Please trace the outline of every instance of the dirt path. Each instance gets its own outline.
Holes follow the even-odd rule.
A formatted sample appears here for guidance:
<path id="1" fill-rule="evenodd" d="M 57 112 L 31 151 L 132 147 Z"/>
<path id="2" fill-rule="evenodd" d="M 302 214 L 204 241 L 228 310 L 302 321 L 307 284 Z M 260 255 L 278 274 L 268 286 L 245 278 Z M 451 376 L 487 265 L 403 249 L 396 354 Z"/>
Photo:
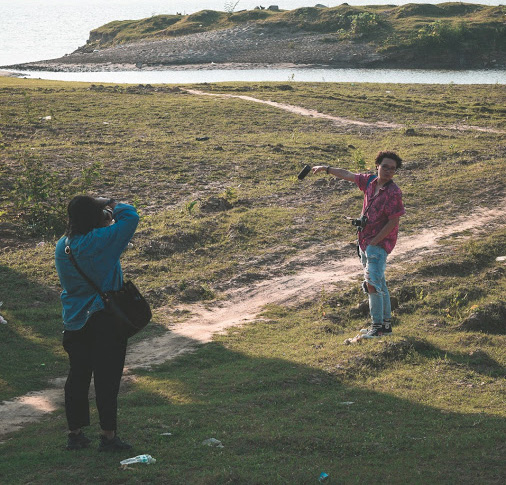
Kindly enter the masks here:
<path id="1" fill-rule="evenodd" d="M 347 283 L 361 275 L 362 269 L 358 259 L 350 249 L 350 256 L 345 259 L 337 260 L 328 259 L 322 262 L 317 256 L 321 251 L 313 250 L 303 263 L 303 269 L 296 273 L 263 281 L 229 292 L 226 300 L 213 307 L 205 307 L 201 305 L 192 305 L 187 307 L 193 315 L 186 321 L 177 325 L 171 330 L 161 336 L 136 343 L 128 349 L 126 367 L 126 380 L 133 369 L 143 368 L 162 363 L 185 352 L 192 351 L 197 345 L 211 341 L 214 334 L 231 327 L 245 324 L 257 320 L 257 316 L 264 306 L 269 303 L 284 304 L 292 304 L 318 295 L 322 288 L 330 285 Z M 476 234 L 491 224 L 506 224 L 506 198 L 492 210 L 480 209 L 454 222 L 451 227 L 444 226 L 425 230 L 418 234 L 407 237 L 400 237 L 399 242 L 390 260 L 390 265 L 400 265 L 406 262 L 423 259 L 439 252 L 438 239 L 469 230 Z M 20 429 L 24 425 L 38 420 L 63 406 L 63 387 L 65 378 L 60 378 L 53 381 L 50 388 L 0 403 L 0 437 Z M 322 250 L 332 248 L 318 248 Z"/>
<path id="2" fill-rule="evenodd" d="M 386 129 L 398 129 L 405 128 L 405 125 L 394 123 L 380 121 L 376 122 L 367 122 L 325 114 L 315 110 L 268 100 L 264 100 L 244 95 L 238 95 L 214 93 L 209 93 L 193 89 L 187 89 L 186 92 L 194 95 L 209 96 L 225 98 L 236 98 L 251 102 L 264 104 L 299 115 L 322 119 L 326 119 L 335 123 L 348 126 L 368 127 Z M 440 130 L 447 129 L 461 131 L 474 131 L 498 134 L 506 134 L 506 131 L 492 128 L 461 124 L 457 125 L 440 126 L 427 124 L 418 124 L 419 128 Z"/>

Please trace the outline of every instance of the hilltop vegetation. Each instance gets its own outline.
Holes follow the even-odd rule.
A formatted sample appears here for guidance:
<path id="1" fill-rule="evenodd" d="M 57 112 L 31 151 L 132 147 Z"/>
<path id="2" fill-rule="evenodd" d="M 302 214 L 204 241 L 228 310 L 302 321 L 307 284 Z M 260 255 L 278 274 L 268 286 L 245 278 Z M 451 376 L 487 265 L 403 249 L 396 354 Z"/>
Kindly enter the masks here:
<path id="1" fill-rule="evenodd" d="M 230 13 L 207 10 L 188 15 L 160 15 L 140 20 L 113 21 L 90 32 L 89 47 L 98 47 L 102 48 L 122 43 L 168 36 L 178 36 L 221 29 L 226 29 L 249 22 L 265 27 L 282 27 L 296 30 L 353 36 L 359 38 L 366 36 L 373 39 L 376 33 L 399 35 L 399 43 L 410 43 L 429 26 L 444 22 L 451 27 L 463 23 L 470 32 L 481 30 L 498 39 L 504 31 L 504 8 L 462 3 L 444 3 L 439 5 L 425 4 L 409 4 L 396 7 L 390 6 L 350 6 L 345 4 L 331 8 L 304 7 L 288 11 L 255 10 Z"/>

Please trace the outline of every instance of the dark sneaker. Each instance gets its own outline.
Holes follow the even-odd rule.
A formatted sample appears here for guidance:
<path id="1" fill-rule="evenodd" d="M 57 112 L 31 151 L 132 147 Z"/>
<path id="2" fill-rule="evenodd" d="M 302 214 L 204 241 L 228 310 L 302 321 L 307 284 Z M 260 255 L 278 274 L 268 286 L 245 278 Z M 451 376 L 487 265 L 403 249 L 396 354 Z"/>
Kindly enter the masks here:
<path id="1" fill-rule="evenodd" d="M 363 334 L 362 337 L 364 339 L 370 339 L 384 336 L 384 334 L 382 330 L 383 326 L 381 325 L 373 325 L 369 331 L 368 329 L 368 332 Z"/>
<path id="2" fill-rule="evenodd" d="M 132 447 L 132 445 L 122 440 L 117 436 L 111 439 L 107 439 L 104 435 L 100 435 L 100 443 L 97 451 L 121 451 L 130 450 Z"/>
<path id="3" fill-rule="evenodd" d="M 392 329 L 391 320 L 385 320 L 382 325 L 382 330 L 383 334 L 390 334 L 392 333 Z"/>
<path id="4" fill-rule="evenodd" d="M 68 439 L 66 449 L 69 450 L 79 450 L 87 447 L 91 444 L 91 440 L 85 436 L 81 430 L 78 434 L 72 433 L 68 433 Z"/>
<path id="5" fill-rule="evenodd" d="M 391 322 L 389 321 L 384 321 L 381 327 L 381 331 L 384 335 L 388 335 L 392 334 L 392 329 Z M 372 325 L 367 328 L 363 328 L 359 330 L 361 334 L 365 334 L 367 333 L 373 329 L 373 325 Z"/>

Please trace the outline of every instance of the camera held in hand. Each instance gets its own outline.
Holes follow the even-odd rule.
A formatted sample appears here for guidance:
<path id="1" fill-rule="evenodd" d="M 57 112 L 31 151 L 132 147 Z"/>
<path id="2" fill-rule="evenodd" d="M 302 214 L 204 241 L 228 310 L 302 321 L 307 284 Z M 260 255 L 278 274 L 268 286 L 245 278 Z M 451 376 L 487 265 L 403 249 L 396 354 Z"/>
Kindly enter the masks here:
<path id="1" fill-rule="evenodd" d="M 357 227 L 357 231 L 362 231 L 366 226 L 368 219 L 366 215 L 362 215 L 360 218 L 356 219 L 352 219 L 351 222 L 352 225 Z"/>
<path id="2" fill-rule="evenodd" d="M 113 222 L 113 212 L 110 208 L 106 207 L 108 208 L 103 209 L 103 213 L 102 222 L 100 227 L 105 227 L 110 226 Z"/>

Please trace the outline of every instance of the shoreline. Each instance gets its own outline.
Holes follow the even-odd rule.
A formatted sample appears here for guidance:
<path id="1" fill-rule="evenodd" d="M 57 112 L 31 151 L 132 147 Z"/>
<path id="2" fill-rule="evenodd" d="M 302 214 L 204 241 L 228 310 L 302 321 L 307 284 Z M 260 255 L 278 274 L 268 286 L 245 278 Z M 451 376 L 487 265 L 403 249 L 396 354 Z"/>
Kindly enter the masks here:
<path id="1" fill-rule="evenodd" d="M 130 63 L 110 63 L 86 65 L 80 64 L 72 64 L 52 63 L 48 61 L 43 64 L 36 63 L 18 64 L 10 66 L 0 66 L 0 76 L 8 76 L 12 77 L 25 75 L 21 72 L 14 72 L 19 70 L 28 72 L 33 71 L 78 73 L 97 72 L 144 72 L 155 71 L 159 72 L 164 71 L 187 71 L 200 70 L 204 71 L 225 70 L 250 70 L 267 69 L 271 70 L 290 69 L 326 69 L 339 68 L 333 66 L 321 64 L 311 64 L 277 63 L 273 64 L 263 63 L 241 63 L 235 62 L 213 63 L 198 63 L 192 64 L 144 66 L 140 67 Z"/>
<path id="2" fill-rule="evenodd" d="M 144 66 L 140 67 L 131 64 L 120 63 L 95 64 L 91 65 L 51 63 L 47 62 L 42 65 L 37 63 L 19 64 L 8 66 L 0 66 L 0 77 L 24 77 L 28 72 L 74 73 L 78 74 L 83 73 L 134 72 L 138 73 L 149 72 L 175 72 L 198 71 L 227 71 L 236 70 L 240 71 L 257 70 L 282 70 L 286 69 L 301 70 L 330 70 L 334 69 L 357 70 L 396 70 L 403 71 L 407 70 L 420 71 L 479 72 L 489 71 L 494 72 L 506 72 L 505 68 L 442 68 L 413 67 L 405 66 L 401 67 L 383 66 L 367 67 L 363 66 L 316 64 L 277 63 L 273 64 L 263 63 L 237 63 L 233 62 L 215 63 L 202 63 L 175 65 Z"/>

